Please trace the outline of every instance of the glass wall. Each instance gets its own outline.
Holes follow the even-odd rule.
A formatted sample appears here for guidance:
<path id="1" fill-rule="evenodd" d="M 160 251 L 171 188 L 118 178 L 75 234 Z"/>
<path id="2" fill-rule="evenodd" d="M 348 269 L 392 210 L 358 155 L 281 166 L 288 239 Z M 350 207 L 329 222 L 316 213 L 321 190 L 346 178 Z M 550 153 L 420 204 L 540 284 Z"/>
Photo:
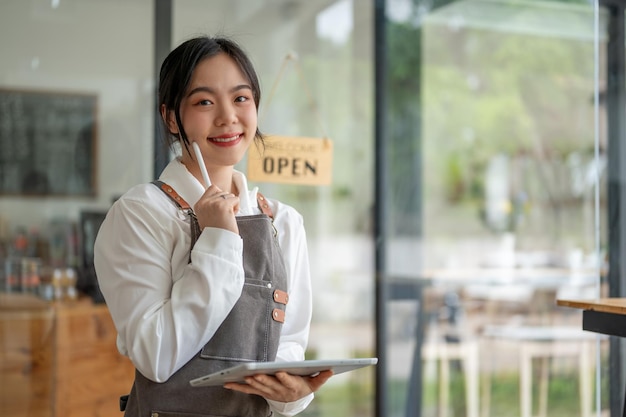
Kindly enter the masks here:
<path id="1" fill-rule="evenodd" d="M 318 0 L 297 2 L 283 1 L 234 1 L 212 2 L 210 9 L 205 1 L 178 0 L 173 3 L 173 45 L 199 33 L 223 34 L 238 40 L 250 55 L 259 74 L 262 91 L 259 126 L 263 133 L 292 136 L 328 138 L 334 143 L 332 186 L 317 186 L 253 183 L 264 193 L 295 207 L 304 216 L 313 280 L 314 314 L 307 354 L 309 358 L 369 357 L 374 355 L 374 315 L 372 225 L 373 164 L 373 72 L 374 64 L 372 41 L 373 7 L 369 0 Z M 365 369 L 334 377 L 303 415 L 344 416 L 372 415 L 374 386 L 373 369 Z M 245 160 L 238 169 L 246 172 Z"/>
<path id="2" fill-rule="evenodd" d="M 109 337 L 109 329 L 96 313 L 80 323 L 85 327 L 71 328 L 57 340 L 53 336 L 60 327 L 52 318 L 51 307 L 45 310 L 30 298 L 17 296 L 30 292 L 52 305 L 51 300 L 86 295 L 98 298 L 94 276 L 84 267 L 91 254 L 91 245 L 99 224 L 82 220 L 97 220 L 109 207 L 113 199 L 134 184 L 146 181 L 152 177 L 153 141 L 153 4 L 152 0 L 116 1 L 30 0 L 6 0 L 0 6 L 0 221 L 0 414 L 15 416 L 87 415 L 82 406 L 107 414 L 117 411 L 119 395 L 130 388 L 127 377 L 117 392 L 113 388 L 110 400 L 85 404 L 81 397 L 92 398 L 98 393 L 90 382 L 81 387 L 86 362 L 92 371 L 109 358 L 106 347 L 94 353 L 93 341 Z M 63 370 L 58 358 L 83 370 L 72 374 L 72 394 L 56 395 L 69 383 L 59 376 Z M 61 352 L 56 346 L 69 346 L 75 336 L 80 341 L 81 357 L 64 357 L 71 347 Z M 65 291 L 53 286 L 54 277 L 63 278 Z M 66 410 L 67 404 L 80 405 L 77 409 Z M 90 333 L 90 325 L 98 325 L 96 333 Z M 92 380 L 97 386 L 99 374 L 94 374 Z M 112 369 L 122 362 L 114 359 Z"/>
<path id="3" fill-rule="evenodd" d="M 2 59 L 0 63 L 0 87 L 4 91 L 0 119 L 2 123 L 0 177 L 2 192 L 0 199 L 0 237 L 5 244 L 21 231 L 35 239 L 50 232 L 54 223 L 76 222 L 82 210 L 108 210 L 111 200 L 131 186 L 151 177 L 153 115 L 150 106 L 154 90 L 152 70 L 152 2 L 148 0 L 128 2 L 10 1 L 2 3 L 0 17 Z M 73 264 L 78 253 L 74 249 L 53 262 Z M 35 170 L 42 176 L 28 190 L 28 176 Z M 88 184 L 76 185 L 88 177 Z M 111 22 L 116 22 L 116 30 L 112 29 Z"/>
<path id="4" fill-rule="evenodd" d="M 601 292 L 601 267 L 606 256 L 604 231 L 598 240 L 596 215 L 606 213 L 605 172 L 606 139 L 595 131 L 595 62 L 594 8 L 586 2 L 528 1 L 454 1 L 436 8 L 437 2 L 386 0 L 387 23 L 387 109 L 385 131 L 389 145 L 388 168 L 390 207 L 386 253 L 390 291 L 386 334 L 388 395 L 386 410 L 391 416 L 443 415 L 552 416 L 589 415 L 594 410 L 596 355 L 607 361 L 608 341 L 581 330 L 581 312 L 555 306 L 556 298 L 594 298 Z M 601 19 L 599 46 L 602 61 L 606 53 L 605 18 Z M 602 409 L 609 408 L 606 389 L 601 398 Z"/>
<path id="5" fill-rule="evenodd" d="M 79 273 L 83 255 L 89 257 L 90 249 L 79 244 L 90 242 L 98 228 L 81 229 L 85 215 L 105 213 L 113 200 L 133 186 L 154 179 L 154 97 L 155 1 L 122 2 L 56 0 L 10 1 L 0 6 L 3 60 L 0 64 L 0 150 L 0 227 L 3 291 L 22 292 L 22 284 L 13 285 L 13 272 L 3 268 L 15 259 L 36 259 L 39 268 L 76 268 Z M 315 314 L 307 356 L 311 358 L 338 358 L 374 355 L 372 224 L 373 81 L 372 4 L 365 1 L 218 1 L 172 1 L 172 47 L 196 34 L 223 34 L 238 40 L 250 54 L 260 76 L 263 94 L 260 111 L 260 128 L 266 133 L 331 139 L 334 151 L 331 186 L 300 186 L 257 183 L 263 193 L 291 204 L 304 215 L 314 286 Z M 306 413 L 310 415 L 367 415 L 372 413 L 374 385 L 373 368 L 335 377 Z M 31 168 L 37 168 L 38 176 L 30 176 Z M 239 168 L 246 172 L 246 160 Z"/>
<path id="6" fill-rule="evenodd" d="M 482 0 L 443 1 L 401 0 L 177 0 L 172 2 L 172 47 L 197 34 L 221 34 L 237 39 L 251 56 L 261 79 L 260 129 L 267 134 L 329 138 L 334 145 L 332 186 L 314 186 L 255 183 L 263 193 L 294 206 L 304 216 L 313 277 L 314 313 L 307 358 L 382 357 L 382 416 L 553 416 L 590 415 L 595 411 L 596 359 L 601 359 L 601 412 L 608 411 L 608 340 L 582 332 L 580 312 L 556 307 L 555 298 L 589 298 L 606 293 L 606 137 L 603 101 L 595 108 L 596 85 L 605 86 L 607 20 L 600 14 L 599 40 L 594 37 L 594 9 L 588 1 Z M 0 7 L 0 258 L 3 264 L 2 291 L 23 291 L 7 278 L 14 258 L 37 258 L 40 267 L 76 267 L 84 290 L 91 288 L 79 270 L 89 251 L 89 230 L 81 227 L 85 215 L 105 213 L 113 200 L 132 186 L 154 179 L 154 1 L 5 0 Z M 374 367 L 334 377 L 302 416 L 376 416 Z M 383 346 L 375 347 L 375 296 L 384 297 Z M 384 171 L 375 172 L 375 125 L 383 126 Z M 385 10 L 384 44 L 375 46 L 375 11 Z M 375 178 L 384 178 L 383 201 L 375 202 Z M 374 282 L 382 272 L 389 287 L 376 295 Z M 376 252 L 384 251 L 384 271 L 376 271 Z M 374 236 L 376 222 L 384 224 L 385 236 Z M 384 85 L 375 85 L 376 71 L 384 71 Z M 36 402 L 36 392 L 27 392 L 24 403 Z M 376 218 L 378 205 L 385 205 L 384 218 Z M 381 120 L 376 120 L 376 106 L 383 106 Z M 376 87 L 385 100 L 376 102 Z M 245 173 L 247 160 L 237 167 Z"/>

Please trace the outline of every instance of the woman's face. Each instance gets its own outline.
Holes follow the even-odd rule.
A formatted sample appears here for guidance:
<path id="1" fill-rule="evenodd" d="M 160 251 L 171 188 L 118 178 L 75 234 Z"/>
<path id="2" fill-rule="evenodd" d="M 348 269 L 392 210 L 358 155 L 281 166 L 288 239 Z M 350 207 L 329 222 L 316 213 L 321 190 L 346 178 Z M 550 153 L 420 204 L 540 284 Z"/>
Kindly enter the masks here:
<path id="1" fill-rule="evenodd" d="M 242 159 L 249 146 L 254 139 L 257 127 L 257 111 L 250 83 L 233 59 L 223 53 L 202 60 L 194 70 L 190 83 L 181 103 L 180 114 L 184 129 L 190 142 L 197 141 L 208 169 L 234 165 Z M 168 120 L 171 131 L 178 133 L 174 113 L 169 111 Z M 191 157 L 188 152 L 183 152 L 183 164 L 191 163 Z"/>

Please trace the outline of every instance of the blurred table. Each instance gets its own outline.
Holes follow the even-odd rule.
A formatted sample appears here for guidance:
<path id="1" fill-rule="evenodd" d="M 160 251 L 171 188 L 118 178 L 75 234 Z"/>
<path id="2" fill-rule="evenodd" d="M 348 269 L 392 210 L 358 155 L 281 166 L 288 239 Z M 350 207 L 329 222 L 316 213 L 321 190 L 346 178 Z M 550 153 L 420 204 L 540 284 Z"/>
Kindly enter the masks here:
<path id="1" fill-rule="evenodd" d="M 583 321 L 582 326 L 583 330 L 614 336 L 626 337 L 626 298 L 601 298 L 592 300 L 577 300 L 557 299 L 557 305 L 562 306 L 581 309 L 583 310 Z"/>
<path id="2" fill-rule="evenodd" d="M 425 273 L 435 285 L 448 285 L 461 287 L 470 295 L 477 297 L 490 299 L 517 300 L 524 297 L 530 299 L 534 290 L 558 290 L 570 287 L 580 288 L 594 286 L 598 279 L 597 270 L 585 269 L 553 268 L 475 268 L 430 270 Z"/>

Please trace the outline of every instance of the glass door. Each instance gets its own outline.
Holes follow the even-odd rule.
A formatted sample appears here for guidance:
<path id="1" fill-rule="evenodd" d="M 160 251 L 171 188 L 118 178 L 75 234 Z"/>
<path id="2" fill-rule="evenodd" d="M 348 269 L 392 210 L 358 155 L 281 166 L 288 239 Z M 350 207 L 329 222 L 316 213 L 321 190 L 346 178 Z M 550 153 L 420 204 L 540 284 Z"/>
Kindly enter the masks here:
<path id="1" fill-rule="evenodd" d="M 603 186 L 607 163 L 607 139 L 596 134 L 596 40 L 602 61 L 606 58 L 606 15 L 600 18 L 599 39 L 594 35 L 595 8 L 586 2 L 469 0 L 440 3 L 387 0 L 386 5 L 387 108 L 384 121 L 387 144 L 386 196 L 390 199 L 386 219 L 385 272 L 389 283 L 385 336 L 387 416 L 447 415 L 550 416 L 588 415 L 594 411 L 596 352 L 606 361 L 609 340 L 581 331 L 581 312 L 555 306 L 555 298 L 592 298 L 608 290 L 600 265 L 605 264 L 607 193 Z M 609 407 L 605 392 L 600 407 Z M 598 235 L 600 213 L 604 232 Z"/>

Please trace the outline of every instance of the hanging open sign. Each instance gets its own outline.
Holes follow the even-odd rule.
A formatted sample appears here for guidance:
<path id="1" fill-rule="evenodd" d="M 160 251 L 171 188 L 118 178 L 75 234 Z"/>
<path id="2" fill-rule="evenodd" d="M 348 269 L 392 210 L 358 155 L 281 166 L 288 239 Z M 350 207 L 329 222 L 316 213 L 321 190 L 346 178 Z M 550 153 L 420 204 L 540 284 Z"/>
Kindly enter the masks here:
<path id="1" fill-rule="evenodd" d="M 265 137 L 265 146 L 253 144 L 249 149 L 247 178 L 252 181 L 304 185 L 330 185 L 332 180 L 332 167 L 333 145 L 331 140 L 326 138 L 317 138 L 270 135 Z"/>

